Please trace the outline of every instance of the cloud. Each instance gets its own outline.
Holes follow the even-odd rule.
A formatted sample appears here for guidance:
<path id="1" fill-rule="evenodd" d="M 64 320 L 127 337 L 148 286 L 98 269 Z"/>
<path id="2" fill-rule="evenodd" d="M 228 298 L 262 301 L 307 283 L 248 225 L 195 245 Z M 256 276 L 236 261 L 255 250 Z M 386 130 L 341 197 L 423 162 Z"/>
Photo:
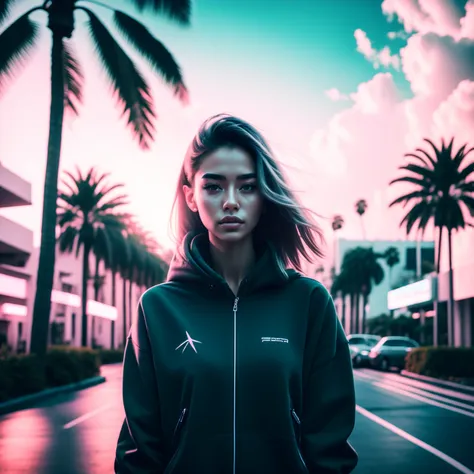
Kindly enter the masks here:
<path id="1" fill-rule="evenodd" d="M 388 208 L 388 204 L 396 197 L 408 189 L 405 185 L 388 186 L 389 181 L 399 175 L 398 167 L 404 164 L 404 154 L 426 145 L 422 138 L 431 138 L 439 145 L 441 137 L 449 141 L 453 136 L 457 147 L 466 143 L 474 147 L 474 40 L 469 38 L 474 35 L 474 0 L 467 3 L 465 11 L 459 11 L 454 2 L 434 0 L 383 0 L 384 13 L 400 20 L 404 28 L 404 34 L 392 32 L 391 38 L 409 36 L 406 44 L 399 53 L 400 69 L 411 88 L 413 97 L 402 99 L 390 72 L 377 73 L 370 79 L 358 85 L 348 96 L 352 101 L 347 108 L 334 115 L 326 126 L 315 131 L 310 143 L 310 149 L 318 175 L 332 179 L 320 179 L 325 195 L 345 217 L 347 235 L 358 236 L 359 226 L 353 208 L 355 200 L 363 197 L 369 201 L 369 209 L 365 217 L 369 238 L 391 238 L 395 235 L 404 236 L 397 226 L 406 211 L 400 207 Z M 365 32 L 359 29 L 355 33 L 358 51 L 375 65 L 390 65 L 391 51 L 376 50 Z"/>
<path id="2" fill-rule="evenodd" d="M 348 96 L 343 94 L 336 88 L 332 88 L 330 89 L 325 91 L 326 96 L 333 101 L 337 101 L 348 100 Z"/>
<path id="3" fill-rule="evenodd" d="M 355 37 L 358 51 L 363 54 L 363 56 L 373 64 L 376 69 L 383 65 L 386 68 L 392 67 L 398 70 L 400 67 L 400 59 L 398 55 L 392 54 L 388 46 L 386 46 L 379 51 L 373 48 L 372 44 L 366 33 L 360 29 L 356 29 L 353 36 Z"/>
<path id="4" fill-rule="evenodd" d="M 399 30 L 401 31 L 392 31 L 388 32 L 387 37 L 392 40 L 397 39 L 407 39 L 410 35 L 406 32 L 403 30 Z"/>
<path id="5" fill-rule="evenodd" d="M 472 38 L 474 34 L 474 28 L 468 30 L 473 21 L 472 17 L 474 14 L 472 10 L 474 2 L 471 0 L 466 5 L 465 10 L 461 8 L 456 0 L 384 0 L 382 4 L 382 12 L 391 20 L 397 18 L 403 25 L 406 32 L 411 33 L 417 32 L 423 34 L 433 33 L 439 36 L 451 36 L 452 38 L 459 39 L 464 36 Z M 465 14 L 470 16 L 463 20 Z"/>
<path id="6" fill-rule="evenodd" d="M 448 98 L 439 105 L 433 115 L 433 124 L 432 131 L 434 136 L 447 138 L 455 137 L 457 144 L 468 143 L 474 147 L 473 131 L 474 133 L 474 81 L 464 80 L 457 87 Z"/>

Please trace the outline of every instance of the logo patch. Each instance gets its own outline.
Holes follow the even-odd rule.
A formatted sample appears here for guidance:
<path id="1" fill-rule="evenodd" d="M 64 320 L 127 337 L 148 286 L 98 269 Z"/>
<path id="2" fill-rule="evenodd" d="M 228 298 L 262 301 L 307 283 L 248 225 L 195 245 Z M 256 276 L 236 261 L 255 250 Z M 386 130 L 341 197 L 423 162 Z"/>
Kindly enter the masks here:
<path id="1" fill-rule="evenodd" d="M 271 337 L 262 337 L 261 340 L 261 342 L 274 342 L 285 343 L 289 343 L 289 340 L 285 338 Z"/>
<path id="2" fill-rule="evenodd" d="M 197 353 L 196 347 L 195 347 L 194 343 L 202 343 L 202 342 L 191 338 L 191 337 L 187 331 L 186 330 L 186 334 L 187 338 L 179 345 L 174 349 L 176 350 L 184 346 L 182 352 L 183 353 L 189 345 L 191 346 L 193 350 Z"/>

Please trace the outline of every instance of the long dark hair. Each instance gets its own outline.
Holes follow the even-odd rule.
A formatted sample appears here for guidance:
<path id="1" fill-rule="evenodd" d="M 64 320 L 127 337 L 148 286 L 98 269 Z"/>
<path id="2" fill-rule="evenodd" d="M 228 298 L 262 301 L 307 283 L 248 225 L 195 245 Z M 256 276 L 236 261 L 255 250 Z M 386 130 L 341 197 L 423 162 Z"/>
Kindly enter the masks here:
<path id="1" fill-rule="evenodd" d="M 209 118 L 202 124 L 187 150 L 179 176 L 172 212 L 172 221 L 175 227 L 174 232 L 178 246 L 188 232 L 207 232 L 198 214 L 190 210 L 186 203 L 183 189 L 184 185 L 192 186 L 195 175 L 206 156 L 221 147 L 232 147 L 239 148 L 249 153 L 255 163 L 259 189 L 265 201 L 265 210 L 254 232 L 254 239 L 258 242 L 268 241 L 272 243 L 281 262 L 285 266 L 290 265 L 301 271 L 301 255 L 309 262 L 314 262 L 315 258 L 324 256 L 318 241 L 323 243 L 324 239 L 322 231 L 312 218 L 313 212 L 301 206 L 288 185 L 270 147 L 259 131 L 244 120 L 227 114 L 219 114 Z"/>

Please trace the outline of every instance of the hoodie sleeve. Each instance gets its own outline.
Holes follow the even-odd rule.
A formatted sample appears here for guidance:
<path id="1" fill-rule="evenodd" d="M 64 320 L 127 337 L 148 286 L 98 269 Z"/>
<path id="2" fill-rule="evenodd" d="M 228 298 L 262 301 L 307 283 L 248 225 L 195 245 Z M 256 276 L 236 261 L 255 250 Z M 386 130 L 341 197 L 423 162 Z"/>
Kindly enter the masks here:
<path id="1" fill-rule="evenodd" d="M 304 369 L 305 383 L 303 395 L 302 436 L 302 453 L 310 474 L 346 474 L 352 472 L 358 461 L 358 456 L 348 441 L 355 424 L 355 393 L 351 359 L 347 339 L 337 316 L 332 298 L 324 288 L 314 291 L 306 346 L 307 358 Z"/>
<path id="2" fill-rule="evenodd" d="M 142 303 L 140 299 L 137 321 L 132 326 L 126 344 L 123 365 L 123 374 L 122 393 L 125 418 L 118 438 L 114 468 L 116 474 L 162 474 L 164 470 L 162 443 L 161 421 L 158 394 L 154 368 Z"/>

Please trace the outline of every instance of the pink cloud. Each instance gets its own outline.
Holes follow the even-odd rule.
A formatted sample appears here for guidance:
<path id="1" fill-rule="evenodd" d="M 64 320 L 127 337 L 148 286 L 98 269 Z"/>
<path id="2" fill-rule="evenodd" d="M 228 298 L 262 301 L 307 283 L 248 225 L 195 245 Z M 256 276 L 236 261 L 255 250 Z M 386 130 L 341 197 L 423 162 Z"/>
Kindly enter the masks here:
<path id="1" fill-rule="evenodd" d="M 448 35 L 456 38 L 460 35 L 461 19 L 464 13 L 457 5 L 455 0 L 384 0 L 382 4 L 382 12 L 387 15 L 390 20 L 396 17 L 404 26 L 406 32 L 419 32 L 423 34 L 432 33 L 442 36 Z"/>
<path id="2" fill-rule="evenodd" d="M 461 37 L 465 38 L 474 39 L 474 0 L 470 0 L 465 6 L 466 14 L 460 21 L 461 29 Z"/>
<path id="3" fill-rule="evenodd" d="M 455 136 L 458 144 L 465 143 L 469 143 L 474 146 L 473 140 L 474 122 L 474 81 L 465 80 L 459 83 L 459 85 L 445 101 L 441 103 L 433 115 L 433 133 L 440 137 L 447 137 Z"/>
<path id="4" fill-rule="evenodd" d="M 348 98 L 349 97 L 343 94 L 336 88 L 332 88 L 330 89 L 325 91 L 326 96 L 333 101 L 336 101 L 347 100 Z"/>
<path id="5" fill-rule="evenodd" d="M 355 37 L 358 51 L 378 69 L 381 66 L 387 67 L 392 67 L 398 70 L 400 66 L 400 59 L 397 54 L 393 55 L 387 45 L 379 51 L 373 48 L 372 44 L 366 33 L 360 29 L 356 29 L 353 36 Z"/>
<path id="6" fill-rule="evenodd" d="M 323 184 L 327 198 L 333 200 L 347 221 L 344 234 L 354 237 L 360 233 L 358 220 L 353 208 L 354 202 L 361 197 L 368 199 L 369 207 L 366 217 L 368 238 L 391 238 L 404 235 L 397 227 L 405 211 L 401 207 L 388 209 L 388 203 L 406 190 L 405 186 L 388 186 L 389 181 L 399 175 L 398 167 L 404 163 L 404 154 L 418 147 L 426 147 L 423 138 L 430 137 L 438 143 L 441 137 L 449 140 L 453 135 L 458 146 L 467 143 L 473 147 L 474 113 L 474 41 L 461 37 L 461 32 L 474 18 L 474 7 L 468 6 L 464 17 L 457 15 L 448 2 L 443 6 L 438 2 L 386 1 L 384 3 L 385 13 L 390 8 L 402 19 L 406 17 L 405 29 L 415 31 L 424 28 L 424 33 L 418 32 L 410 36 L 405 47 L 400 51 L 401 69 L 413 92 L 413 97 L 401 100 L 391 74 L 375 74 L 373 78 L 358 85 L 356 91 L 348 95 L 354 102 L 348 108 L 334 115 L 326 127 L 316 130 L 309 147 L 318 173 L 331 177 L 331 186 Z M 369 59 L 374 60 L 376 53 L 366 33 L 357 29 L 358 50 Z M 451 32 L 452 36 L 440 36 L 434 32 Z M 447 16 L 443 20 L 443 11 Z"/>

